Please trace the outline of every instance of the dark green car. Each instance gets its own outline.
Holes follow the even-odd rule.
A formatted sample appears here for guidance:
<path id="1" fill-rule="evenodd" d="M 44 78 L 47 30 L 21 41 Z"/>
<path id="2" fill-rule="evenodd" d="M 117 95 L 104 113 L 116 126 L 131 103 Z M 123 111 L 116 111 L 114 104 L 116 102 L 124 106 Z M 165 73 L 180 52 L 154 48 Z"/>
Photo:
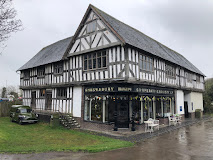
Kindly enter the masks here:
<path id="1" fill-rule="evenodd" d="M 34 123 L 38 122 L 38 115 L 33 112 L 31 108 L 32 107 L 20 105 L 13 105 L 11 108 L 10 113 L 11 121 L 13 122 L 15 121 L 19 123 L 19 124 L 28 123 Z"/>

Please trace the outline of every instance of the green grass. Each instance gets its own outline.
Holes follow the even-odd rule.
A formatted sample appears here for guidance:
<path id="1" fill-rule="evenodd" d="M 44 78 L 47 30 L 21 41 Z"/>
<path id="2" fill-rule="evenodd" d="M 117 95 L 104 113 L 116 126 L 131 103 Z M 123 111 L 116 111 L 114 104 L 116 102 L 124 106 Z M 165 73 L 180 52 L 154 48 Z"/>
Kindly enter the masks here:
<path id="1" fill-rule="evenodd" d="M 10 122 L 9 117 L 0 117 L 0 152 L 3 153 L 7 152 L 10 153 L 24 153 L 37 152 L 60 151 L 76 151 L 93 152 L 97 152 L 115 149 L 126 147 L 129 147 L 134 145 L 133 143 L 114 139 L 101 136 L 93 135 L 86 133 L 74 130 L 68 130 L 62 127 L 56 128 L 52 128 L 46 123 L 19 125 L 20 124 Z"/>

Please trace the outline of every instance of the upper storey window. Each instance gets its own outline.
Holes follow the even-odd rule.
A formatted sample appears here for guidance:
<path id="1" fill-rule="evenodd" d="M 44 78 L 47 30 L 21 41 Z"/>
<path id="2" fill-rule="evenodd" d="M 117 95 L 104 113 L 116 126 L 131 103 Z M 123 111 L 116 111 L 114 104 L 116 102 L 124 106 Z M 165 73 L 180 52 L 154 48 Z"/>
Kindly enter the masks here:
<path id="1" fill-rule="evenodd" d="M 196 81 L 199 82 L 200 82 L 200 76 L 198 75 L 196 75 Z"/>
<path id="2" fill-rule="evenodd" d="M 45 75 L 45 67 L 43 66 L 39 67 L 38 66 L 37 73 L 38 71 L 37 76 L 40 77 L 44 77 Z"/>
<path id="3" fill-rule="evenodd" d="M 176 76 L 175 71 L 175 67 L 171 65 L 167 64 L 166 63 L 165 68 L 166 76 L 169 77 L 175 78 Z"/>
<path id="4" fill-rule="evenodd" d="M 139 63 L 140 69 L 145 71 L 152 72 L 154 68 L 153 65 L 153 58 L 151 58 L 151 57 L 140 54 L 139 57 Z"/>
<path id="5" fill-rule="evenodd" d="M 62 74 L 63 72 L 63 62 L 58 62 L 54 64 L 54 74 Z"/>
<path id="6" fill-rule="evenodd" d="M 97 22 L 95 21 L 91 21 L 93 22 L 88 23 L 87 28 L 87 33 L 90 33 L 96 31 Z"/>
<path id="7" fill-rule="evenodd" d="M 25 80 L 30 79 L 30 70 L 25 70 L 24 73 L 24 79 L 27 79 Z"/>
<path id="8" fill-rule="evenodd" d="M 191 73 L 187 73 L 186 77 L 188 82 L 192 82 L 192 74 Z"/>
<path id="9" fill-rule="evenodd" d="M 100 51 L 84 55 L 84 70 L 90 70 L 97 69 L 106 68 L 106 56 L 107 58 L 106 54 L 106 50 L 102 51 Z"/>

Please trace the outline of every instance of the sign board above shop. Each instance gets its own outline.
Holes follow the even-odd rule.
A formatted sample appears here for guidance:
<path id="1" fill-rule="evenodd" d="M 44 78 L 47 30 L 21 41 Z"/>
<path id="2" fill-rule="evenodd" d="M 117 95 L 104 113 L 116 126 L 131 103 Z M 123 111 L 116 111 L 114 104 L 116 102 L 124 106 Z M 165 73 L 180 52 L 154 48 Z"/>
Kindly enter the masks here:
<path id="1" fill-rule="evenodd" d="M 128 85 L 114 84 L 112 85 L 101 85 L 89 86 L 85 86 L 84 90 L 85 94 L 96 93 L 103 93 L 101 94 L 108 93 L 136 93 L 146 95 L 174 95 L 174 91 L 173 89 L 157 87 L 150 86 L 136 85 Z"/>

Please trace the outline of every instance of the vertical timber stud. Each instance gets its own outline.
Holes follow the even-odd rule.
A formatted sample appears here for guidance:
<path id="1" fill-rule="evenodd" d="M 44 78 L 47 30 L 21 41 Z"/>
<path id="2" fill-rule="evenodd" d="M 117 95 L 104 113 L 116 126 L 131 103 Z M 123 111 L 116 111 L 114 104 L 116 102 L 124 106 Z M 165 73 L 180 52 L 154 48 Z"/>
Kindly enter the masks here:
<path id="1" fill-rule="evenodd" d="M 132 111 L 131 124 L 132 124 L 131 131 L 135 131 L 135 122 L 134 124 L 135 119 L 135 115 L 134 111 L 135 109 L 135 105 L 131 105 L 132 109 Z M 133 98 L 133 95 L 132 96 Z M 133 99 L 132 100 L 133 102 Z M 134 103 L 135 103 L 135 102 L 134 101 Z"/>
<path id="2" fill-rule="evenodd" d="M 141 97 L 141 125 L 143 122 L 143 110 L 144 100 L 142 96 Z"/>
<path id="3" fill-rule="evenodd" d="M 115 106 L 114 117 L 115 121 L 114 126 L 114 131 L 118 131 L 117 124 L 117 94 L 115 94 Z"/>
<path id="4" fill-rule="evenodd" d="M 163 108 L 164 103 L 163 102 L 163 98 L 161 96 L 161 111 L 162 117 L 164 117 Z"/>
<path id="5" fill-rule="evenodd" d="M 125 80 L 128 80 L 129 76 L 129 62 L 128 51 L 128 47 L 124 46 L 125 62 Z"/>
<path id="6" fill-rule="evenodd" d="M 156 119 L 156 97 L 154 95 L 153 100 L 153 118 Z"/>

